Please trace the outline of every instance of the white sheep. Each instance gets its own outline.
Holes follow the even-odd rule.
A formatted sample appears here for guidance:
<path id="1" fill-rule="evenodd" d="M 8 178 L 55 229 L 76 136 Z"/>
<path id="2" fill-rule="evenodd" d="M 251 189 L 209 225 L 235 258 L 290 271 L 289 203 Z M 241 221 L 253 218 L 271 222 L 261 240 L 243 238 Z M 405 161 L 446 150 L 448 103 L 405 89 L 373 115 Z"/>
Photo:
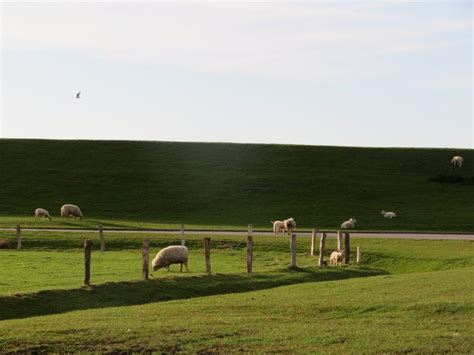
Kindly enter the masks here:
<path id="1" fill-rule="evenodd" d="M 330 266 L 337 266 L 338 264 L 342 264 L 343 258 L 345 255 L 345 251 L 343 250 L 336 250 L 332 252 L 330 258 Z"/>
<path id="2" fill-rule="evenodd" d="M 351 229 L 355 228 L 355 223 L 358 221 L 354 218 L 350 218 L 350 219 L 346 221 L 341 224 L 341 229 Z"/>
<path id="3" fill-rule="evenodd" d="M 458 156 L 454 156 L 451 161 L 451 164 L 456 167 L 456 166 L 458 167 L 462 167 L 464 159 L 462 158 L 464 157 Z"/>
<path id="4" fill-rule="evenodd" d="M 285 225 L 284 221 L 280 221 L 276 220 L 278 221 L 271 221 L 269 222 L 273 224 L 273 233 L 276 235 L 284 231 L 285 229 Z"/>
<path id="5" fill-rule="evenodd" d="M 81 211 L 79 207 L 75 205 L 71 204 L 66 204 L 62 206 L 60 211 L 62 219 L 67 218 L 70 216 L 77 217 L 78 217 L 81 221 L 83 216 Z"/>
<path id="6" fill-rule="evenodd" d="M 286 232 L 290 235 L 291 235 L 293 231 L 296 227 L 296 222 L 295 222 L 293 217 L 292 217 L 283 221 L 284 223 L 284 227 Z"/>
<path id="7" fill-rule="evenodd" d="M 48 218 L 51 222 L 52 220 L 52 219 L 48 211 L 42 208 L 39 208 L 35 209 L 35 219 L 44 218 Z"/>
<path id="8" fill-rule="evenodd" d="M 381 211 L 381 216 L 382 214 L 385 218 L 390 219 L 397 217 L 396 213 L 394 212 L 389 212 Z"/>
<path id="9" fill-rule="evenodd" d="M 180 270 L 181 273 L 183 264 L 186 266 L 186 270 L 189 271 L 188 266 L 188 250 L 186 246 L 169 246 L 160 250 L 155 257 L 152 262 L 152 270 L 155 271 L 159 269 L 165 267 L 168 271 L 170 265 L 179 263 L 181 265 Z"/>

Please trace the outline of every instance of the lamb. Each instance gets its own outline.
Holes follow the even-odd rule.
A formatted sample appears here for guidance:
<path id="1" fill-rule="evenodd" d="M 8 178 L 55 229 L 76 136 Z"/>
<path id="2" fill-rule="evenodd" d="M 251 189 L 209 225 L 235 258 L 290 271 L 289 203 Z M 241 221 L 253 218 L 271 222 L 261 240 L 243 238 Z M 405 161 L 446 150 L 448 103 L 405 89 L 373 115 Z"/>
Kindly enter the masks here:
<path id="1" fill-rule="evenodd" d="M 62 206 L 60 211 L 62 219 L 67 218 L 70 216 L 77 217 L 78 217 L 81 221 L 83 216 L 81 211 L 79 207 L 75 205 L 71 204 L 66 204 Z"/>
<path id="2" fill-rule="evenodd" d="M 385 218 L 390 219 L 397 217 L 396 213 L 394 212 L 389 212 L 381 211 L 381 213 Z"/>
<path id="3" fill-rule="evenodd" d="M 451 164 L 456 167 L 456 166 L 458 167 L 462 167 L 464 159 L 462 158 L 464 157 L 458 156 L 454 156 L 451 161 Z"/>
<path id="4" fill-rule="evenodd" d="M 164 248 L 159 251 L 155 257 L 152 262 L 152 270 L 155 271 L 163 267 L 169 270 L 169 266 L 172 264 L 180 264 L 180 272 L 182 272 L 182 268 L 183 264 L 186 266 L 186 270 L 189 271 L 188 266 L 188 250 L 186 246 L 182 246 L 169 246 Z"/>
<path id="5" fill-rule="evenodd" d="M 346 221 L 341 224 L 341 229 L 351 229 L 355 228 L 355 223 L 358 221 L 354 218 L 350 218 L 350 219 Z"/>
<path id="6" fill-rule="evenodd" d="M 273 233 L 276 235 L 280 233 L 285 230 L 285 223 L 284 221 L 280 221 L 276 220 L 278 221 L 271 221 L 269 222 L 273 224 Z"/>
<path id="7" fill-rule="evenodd" d="M 286 232 L 290 235 L 291 235 L 293 231 L 296 227 L 296 222 L 295 222 L 293 217 L 290 218 L 283 221 L 284 223 L 284 227 Z"/>
<path id="8" fill-rule="evenodd" d="M 35 219 L 44 218 L 48 218 L 51 222 L 52 220 L 52 219 L 48 211 L 42 208 L 39 208 L 35 209 Z"/>
<path id="9" fill-rule="evenodd" d="M 343 250 L 336 250 L 332 252 L 330 258 L 330 266 L 337 266 L 338 264 L 342 264 L 343 257 L 345 256 L 345 251 Z"/>

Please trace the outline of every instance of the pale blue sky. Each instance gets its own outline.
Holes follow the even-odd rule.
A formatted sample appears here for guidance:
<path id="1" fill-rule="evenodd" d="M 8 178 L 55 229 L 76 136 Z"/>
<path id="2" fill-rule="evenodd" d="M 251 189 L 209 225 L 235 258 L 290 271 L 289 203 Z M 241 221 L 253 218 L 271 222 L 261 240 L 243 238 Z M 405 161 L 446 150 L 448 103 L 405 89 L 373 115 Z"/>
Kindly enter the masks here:
<path id="1" fill-rule="evenodd" d="M 2 99 L 0 137 L 112 139 L 278 143 L 322 145 L 445 147 L 473 148 L 472 28 L 473 10 L 471 1 L 371 2 L 188 2 L 43 2 L 23 3 L 16 1 L 2 3 Z M 77 91 L 83 92 L 80 100 L 74 99 Z"/>

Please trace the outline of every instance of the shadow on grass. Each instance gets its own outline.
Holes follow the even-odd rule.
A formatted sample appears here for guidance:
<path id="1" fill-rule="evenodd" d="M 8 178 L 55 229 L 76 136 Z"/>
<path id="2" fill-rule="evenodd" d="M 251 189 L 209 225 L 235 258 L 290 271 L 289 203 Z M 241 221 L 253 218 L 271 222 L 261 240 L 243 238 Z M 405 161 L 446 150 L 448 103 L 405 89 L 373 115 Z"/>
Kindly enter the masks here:
<path id="1" fill-rule="evenodd" d="M 62 290 L 47 290 L 36 293 L 11 295 L 0 297 L 0 320 L 12 319 L 61 313 L 77 310 L 136 305 L 156 302 L 223 294 L 245 292 L 301 283 L 323 281 L 339 280 L 357 277 L 364 277 L 387 274 L 384 270 L 365 268 L 322 268 L 309 268 L 306 269 L 283 270 L 277 273 L 259 274 L 227 274 L 201 275 L 186 277 L 174 277 L 155 279 L 147 281 L 107 283 L 85 288 Z"/>
<path id="2" fill-rule="evenodd" d="M 463 177 L 459 175 L 453 175 L 437 174 L 439 175 L 429 178 L 429 182 L 433 182 L 445 184 L 454 184 L 467 185 L 474 186 L 474 177 Z"/>

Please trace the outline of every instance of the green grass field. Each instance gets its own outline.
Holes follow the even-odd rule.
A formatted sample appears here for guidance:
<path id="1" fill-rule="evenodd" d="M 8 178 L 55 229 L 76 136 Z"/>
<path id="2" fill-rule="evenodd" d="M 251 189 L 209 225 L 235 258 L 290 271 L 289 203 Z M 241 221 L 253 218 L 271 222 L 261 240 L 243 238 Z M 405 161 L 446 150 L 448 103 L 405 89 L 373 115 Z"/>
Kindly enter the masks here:
<path id="1" fill-rule="evenodd" d="M 267 145 L 106 141 L 64 141 L 0 139 L 0 159 L 2 166 L 0 197 L 0 227 L 11 227 L 19 223 L 23 226 L 96 227 L 101 224 L 107 227 L 176 227 L 182 223 L 190 227 L 225 228 L 245 228 L 250 222 L 257 228 L 270 228 L 270 220 L 295 217 L 299 228 L 337 229 L 342 221 L 354 216 L 358 221 L 357 228 L 363 230 L 474 231 L 474 151 L 454 149 L 394 149 Z M 61 222 L 59 215 L 60 206 L 65 203 L 77 203 L 82 209 L 86 220 Z M 47 208 L 55 217 L 53 223 L 33 220 L 33 210 L 38 207 Z M 461 169 L 452 167 L 449 162 L 454 153 L 465 157 L 465 164 Z M 380 214 L 381 209 L 397 211 L 399 218 L 387 221 Z"/>
<path id="2" fill-rule="evenodd" d="M 211 250 L 212 275 L 205 274 L 202 235 L 186 234 L 190 272 L 179 273 L 177 265 L 152 273 L 149 281 L 141 281 L 141 246 L 144 239 L 150 240 L 152 258 L 161 247 L 181 242 L 178 235 L 106 232 L 107 251 L 100 252 L 97 232 L 22 231 L 23 248 L 16 251 L 15 231 L 0 231 L 0 247 L 9 242 L 10 248 L 0 250 L 0 353 L 27 352 L 183 352 L 202 353 L 221 352 L 348 353 L 470 353 L 474 351 L 474 241 L 458 241 L 351 238 L 352 263 L 341 267 L 317 267 L 317 257 L 309 255 L 310 237 L 297 237 L 297 269 L 291 269 L 288 236 L 254 236 L 254 273 L 246 274 L 246 236 L 212 235 Z M 474 231 L 474 150 L 439 149 L 393 149 L 152 142 L 19 140 L 0 139 L 0 186 L 0 226 L 96 228 L 100 225 L 110 228 L 176 228 L 183 223 L 187 229 L 246 229 L 247 224 L 270 230 L 270 220 L 294 216 L 300 229 L 337 229 L 342 221 L 355 216 L 358 230 Z M 91 287 L 83 287 L 84 267 L 83 251 L 84 239 L 93 239 Z M 80 205 L 85 216 L 83 221 L 59 219 L 59 207 L 66 202 Z M 53 222 L 33 220 L 33 210 L 41 206 L 53 213 Z M 448 164 L 455 153 L 465 157 L 465 164 L 460 170 Z M 395 210 L 400 217 L 387 221 L 380 214 L 380 210 Z M 334 238 L 328 238 L 325 259 L 336 247 Z M 356 245 L 362 248 L 362 263 L 354 264 Z"/>
<path id="3" fill-rule="evenodd" d="M 212 236 L 211 250 L 212 276 L 205 275 L 201 236 L 187 235 L 187 244 L 190 250 L 190 273 L 179 273 L 178 266 L 172 266 L 170 271 L 161 270 L 154 272 L 150 281 L 141 281 L 141 244 L 144 237 L 150 240 L 153 255 L 163 246 L 179 242 L 179 236 L 107 233 L 107 251 L 100 253 L 97 235 L 86 233 L 29 232 L 24 235 L 23 250 L 17 251 L 12 249 L 0 250 L 0 320 L 0 347 L 4 352 L 25 351 L 165 351 L 215 352 L 240 351 L 263 352 L 375 353 L 386 352 L 471 352 L 474 348 L 471 331 L 474 318 L 474 243 L 469 241 L 446 241 L 351 238 L 353 251 L 358 244 L 363 252 L 363 264 L 333 268 L 316 266 L 317 258 L 309 255 L 310 238 L 298 237 L 298 270 L 289 270 L 289 241 L 287 237 L 254 237 L 254 273 L 248 276 L 245 271 L 246 249 L 244 236 Z M 83 256 L 82 247 L 84 238 L 93 238 L 91 288 L 83 288 Z M 335 247 L 335 238 L 328 238 L 326 259 Z M 0 238 L 15 241 L 11 232 L 0 232 Z"/>
<path id="4" fill-rule="evenodd" d="M 126 307 L 112 307 L 25 319 L 4 321 L 0 323 L 0 330 L 4 351 L 144 351 L 175 352 L 179 351 L 200 352 L 228 352 L 232 351 L 310 353 L 470 353 L 473 349 L 472 331 L 474 310 L 471 288 L 461 288 L 457 285 L 472 285 L 473 269 L 469 268 L 461 273 L 456 270 L 422 274 L 412 274 L 301 284 L 239 294 L 222 295 Z"/>

